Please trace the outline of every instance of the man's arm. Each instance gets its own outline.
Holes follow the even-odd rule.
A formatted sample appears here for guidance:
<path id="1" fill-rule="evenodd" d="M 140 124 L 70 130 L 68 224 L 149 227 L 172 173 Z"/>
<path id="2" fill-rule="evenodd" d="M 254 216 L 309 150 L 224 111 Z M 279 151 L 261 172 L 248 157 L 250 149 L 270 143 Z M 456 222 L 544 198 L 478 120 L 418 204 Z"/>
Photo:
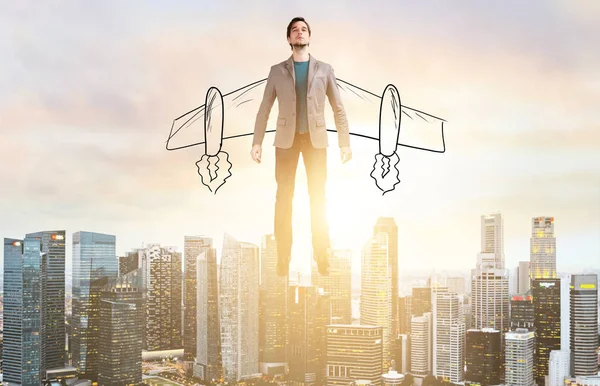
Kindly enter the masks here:
<path id="1" fill-rule="evenodd" d="M 335 123 L 338 134 L 339 147 L 350 147 L 349 132 L 349 127 L 345 111 L 337 85 L 334 70 L 332 66 L 330 66 L 330 71 L 328 71 L 327 89 L 326 93 L 333 111 Z"/>
<path id="2" fill-rule="evenodd" d="M 276 97 L 276 92 L 274 82 L 274 70 L 275 66 L 272 66 L 270 70 L 264 92 L 262 101 L 257 114 L 255 123 L 253 141 L 253 145 L 262 145 L 270 113 Z"/>

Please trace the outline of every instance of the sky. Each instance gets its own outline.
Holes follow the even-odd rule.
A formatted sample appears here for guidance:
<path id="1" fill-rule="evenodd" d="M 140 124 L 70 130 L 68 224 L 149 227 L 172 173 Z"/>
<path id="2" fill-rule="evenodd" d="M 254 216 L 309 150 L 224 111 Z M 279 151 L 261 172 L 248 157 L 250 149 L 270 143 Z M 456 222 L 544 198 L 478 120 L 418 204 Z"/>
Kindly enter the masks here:
<path id="1" fill-rule="evenodd" d="M 6 2 L 0 20 L 0 53 L 0 162 L 0 236 L 18 238 L 37 230 L 66 229 L 68 236 L 67 257 L 70 261 L 71 234 L 80 230 L 116 234 L 118 256 L 151 241 L 177 247 L 183 253 L 183 235 L 211 235 L 220 250 L 225 231 L 237 239 L 259 245 L 264 234 L 272 233 L 275 195 L 273 134 L 267 134 L 263 143 L 263 162 L 259 165 L 250 160 L 251 136 L 224 141 L 223 148 L 231 157 L 233 175 L 215 196 L 201 183 L 195 164 L 203 154 L 201 146 L 170 152 L 164 148 L 174 118 L 204 103 L 206 91 L 214 85 L 225 93 L 266 77 L 271 66 L 287 59 L 291 53 L 284 33 L 292 17 L 305 16 L 312 29 L 310 54 L 334 67 L 336 76 L 379 94 L 390 82 L 398 88 L 403 104 L 445 119 L 445 154 L 400 148 L 400 185 L 382 196 L 369 175 L 378 143 L 352 136 L 353 160 L 341 165 L 336 133 L 329 133 L 327 199 L 333 248 L 352 249 L 352 266 L 360 269 L 360 254 L 379 216 L 394 217 L 399 229 L 399 271 L 473 269 L 480 246 L 480 215 L 501 212 L 505 220 L 505 251 L 507 268 L 529 259 L 531 217 L 555 216 L 558 271 L 570 271 L 600 267 L 600 77 L 600 7 L 597 1 L 368 1 L 306 1 L 296 3 L 273 1 L 211 2 L 106 1 L 102 2 Z M 299 162 L 294 200 L 294 243 L 291 269 L 309 273 L 311 239 L 308 196 L 304 166 Z M 237 122 L 252 133 L 255 116 L 251 114 Z M 328 129 L 336 128 L 328 118 Z"/>

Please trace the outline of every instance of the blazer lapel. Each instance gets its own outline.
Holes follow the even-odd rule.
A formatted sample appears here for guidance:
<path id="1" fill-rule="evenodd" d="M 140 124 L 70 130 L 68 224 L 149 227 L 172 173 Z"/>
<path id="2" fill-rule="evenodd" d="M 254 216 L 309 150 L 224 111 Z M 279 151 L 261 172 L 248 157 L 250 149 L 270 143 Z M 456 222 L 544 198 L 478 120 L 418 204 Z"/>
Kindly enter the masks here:
<path id="1" fill-rule="evenodd" d="M 293 81 L 294 87 L 295 89 L 295 72 L 294 68 L 293 55 L 289 57 L 285 64 L 286 69 L 288 70 L 291 76 Z"/>
<path id="2" fill-rule="evenodd" d="M 310 91 L 311 89 L 312 82 L 317 71 L 318 67 L 318 62 L 313 56 L 309 54 L 309 61 L 308 78 L 307 91 Z"/>

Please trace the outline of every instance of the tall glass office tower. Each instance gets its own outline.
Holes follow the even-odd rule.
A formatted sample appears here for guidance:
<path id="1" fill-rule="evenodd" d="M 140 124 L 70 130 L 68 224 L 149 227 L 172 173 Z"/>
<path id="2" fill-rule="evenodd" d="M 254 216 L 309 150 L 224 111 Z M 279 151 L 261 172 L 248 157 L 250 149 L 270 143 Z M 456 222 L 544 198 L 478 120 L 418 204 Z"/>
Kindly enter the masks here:
<path id="1" fill-rule="evenodd" d="M 65 367 L 65 289 L 64 285 L 65 231 L 45 231 L 27 234 L 24 240 L 4 238 L 4 330 L 3 367 L 4 381 L 24 384 L 40 384 L 45 377 L 46 370 Z"/>
<path id="2" fill-rule="evenodd" d="M 66 363 L 65 336 L 65 248 L 66 241 L 65 230 L 58 231 L 46 231 L 27 234 L 26 237 L 35 237 L 41 241 L 41 251 L 43 255 L 41 263 L 42 311 L 41 343 L 43 348 L 41 354 L 41 373 L 44 377 L 47 370 L 64 368 Z"/>
<path id="3" fill-rule="evenodd" d="M 99 309 L 103 278 L 116 278 L 118 273 L 118 261 L 116 255 L 116 237 L 112 235 L 89 232 L 75 232 L 73 236 L 73 263 L 72 288 L 73 294 L 72 298 L 73 304 L 73 334 L 72 338 L 73 366 L 77 368 L 80 378 L 97 381 L 98 369 Z"/>
<path id="4" fill-rule="evenodd" d="M 11 239 L 4 239 L 4 330 L 3 381 L 27 385 L 41 384 L 41 308 L 42 303 L 41 282 L 41 263 L 42 257 L 40 240 L 34 237 L 27 237 L 23 240 Z"/>

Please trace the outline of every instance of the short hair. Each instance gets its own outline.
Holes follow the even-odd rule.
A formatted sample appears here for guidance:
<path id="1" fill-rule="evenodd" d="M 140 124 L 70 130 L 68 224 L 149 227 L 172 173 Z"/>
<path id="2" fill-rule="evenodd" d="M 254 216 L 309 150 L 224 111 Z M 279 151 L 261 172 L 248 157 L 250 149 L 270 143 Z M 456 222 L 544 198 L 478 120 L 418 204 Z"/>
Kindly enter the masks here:
<path id="1" fill-rule="evenodd" d="M 287 27 L 287 36 L 285 37 L 289 38 L 291 33 L 291 30 L 293 26 L 296 22 L 301 21 L 305 23 L 307 27 L 309 35 L 310 37 L 311 33 L 311 29 L 310 26 L 306 20 L 305 21 L 304 17 L 294 17 L 290 22 Z M 291 43 L 290 46 L 293 50 L 293 47 Z"/>

